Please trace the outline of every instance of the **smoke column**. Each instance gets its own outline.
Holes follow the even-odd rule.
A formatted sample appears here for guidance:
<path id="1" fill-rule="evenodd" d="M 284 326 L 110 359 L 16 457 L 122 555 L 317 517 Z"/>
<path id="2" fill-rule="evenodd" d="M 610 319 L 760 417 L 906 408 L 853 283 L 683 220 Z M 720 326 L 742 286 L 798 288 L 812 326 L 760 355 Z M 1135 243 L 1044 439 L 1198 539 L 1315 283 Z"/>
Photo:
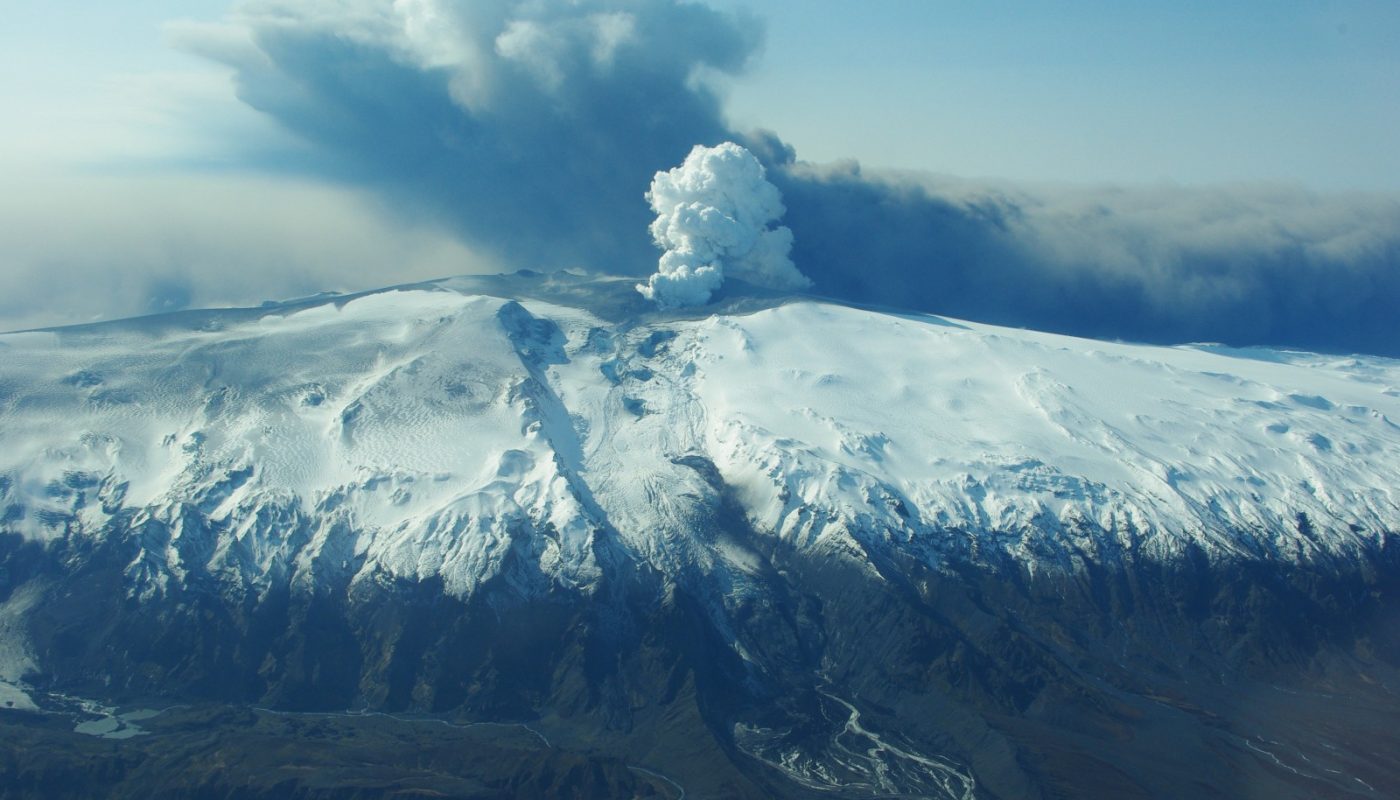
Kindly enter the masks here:
<path id="1" fill-rule="evenodd" d="M 663 251 L 657 271 L 637 290 L 663 308 L 705 304 L 728 273 L 759 285 L 782 289 L 801 289 L 811 284 L 796 268 L 789 256 L 793 241 L 791 230 L 776 224 L 785 212 L 778 188 L 767 180 L 764 167 L 750 151 L 730 141 L 714 147 L 696 146 L 679 167 L 656 174 L 646 197 L 657 216 L 649 228 L 655 242 Z"/>

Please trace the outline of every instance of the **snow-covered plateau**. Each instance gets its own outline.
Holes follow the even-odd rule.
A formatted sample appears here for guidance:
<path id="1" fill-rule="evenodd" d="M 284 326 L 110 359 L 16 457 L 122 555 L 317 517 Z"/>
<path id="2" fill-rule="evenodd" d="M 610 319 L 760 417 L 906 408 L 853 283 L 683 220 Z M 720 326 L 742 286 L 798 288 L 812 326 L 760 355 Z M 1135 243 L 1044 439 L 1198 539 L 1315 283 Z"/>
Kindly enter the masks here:
<path id="1" fill-rule="evenodd" d="M 1031 569 L 1074 569 L 1080 558 L 1170 557 L 1196 546 L 1209 555 L 1309 561 L 1366 552 L 1400 527 L 1400 364 L 1390 359 L 1200 345 L 1165 347 L 1095 341 L 793 297 L 733 303 L 690 315 L 650 311 L 626 300 L 627 283 L 562 277 L 511 298 L 490 280 L 468 278 L 242 310 L 197 312 L 0 336 L 0 531 L 35 540 L 104 535 L 118 515 L 143 546 L 126 571 L 131 593 L 156 593 L 188 571 L 192 557 L 233 585 L 301 584 L 331 573 L 443 580 L 446 591 L 461 597 L 494 575 L 523 530 L 542 571 L 561 586 L 590 587 L 598 578 L 599 538 L 610 538 L 670 576 L 723 570 L 740 586 L 756 570 L 754 554 L 700 522 L 696 500 L 721 487 L 738 501 L 753 529 L 803 549 L 859 560 L 893 548 L 935 563 L 947 548 L 1013 557 Z"/>

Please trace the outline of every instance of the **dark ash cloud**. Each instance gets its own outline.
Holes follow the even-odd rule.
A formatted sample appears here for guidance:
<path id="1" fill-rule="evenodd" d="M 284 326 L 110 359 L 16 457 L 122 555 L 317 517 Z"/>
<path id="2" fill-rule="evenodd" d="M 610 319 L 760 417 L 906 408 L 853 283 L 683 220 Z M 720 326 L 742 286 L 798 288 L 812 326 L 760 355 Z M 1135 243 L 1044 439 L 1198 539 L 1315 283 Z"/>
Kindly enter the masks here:
<path id="1" fill-rule="evenodd" d="M 857 165 L 820 166 L 791 162 L 771 174 L 783 193 L 795 239 L 793 258 L 822 292 L 846 299 L 913 307 L 968 319 L 1094 337 L 1165 343 L 1205 341 L 1400 355 L 1400 198 L 1361 195 L 1318 195 L 1292 187 L 1179 188 L 1013 188 L 922 176 L 862 174 Z"/>
<path id="2" fill-rule="evenodd" d="M 391 3 L 313 2 L 247 4 L 225 28 L 179 28 L 175 37 L 184 46 L 234 67 L 238 96 L 330 156 L 318 169 L 339 179 L 372 186 L 421 214 L 430 214 L 511 264 L 535 269 L 579 265 L 635 272 L 656 257 L 646 230 L 651 216 L 643 195 L 656 171 L 680 162 L 695 144 L 726 139 L 717 96 L 703 81 L 707 74 L 737 74 L 753 54 L 761 37 L 754 21 L 687 2 L 616 0 L 528 2 L 522 0 L 414 1 Z"/>
<path id="3" fill-rule="evenodd" d="M 739 140 L 761 158 L 782 194 L 794 240 L 793 259 L 821 294 L 994 322 L 1091 336 L 1159 342 L 1215 341 L 1400 355 L 1400 202 L 1393 197 L 1318 195 L 1287 187 L 1028 188 L 905 174 L 867 174 L 854 164 L 804 164 L 774 135 L 731 132 L 708 77 L 740 74 L 761 45 L 754 21 L 681 0 L 400 0 L 396 2 L 339 1 L 247 4 L 224 27 L 181 29 L 183 45 L 233 67 L 240 97 L 309 143 L 323 158 L 306 169 L 377 191 L 406 213 L 443 224 L 506 265 L 535 268 L 579 267 L 640 276 L 654 271 L 659 254 L 649 240 L 645 191 L 655 173 L 678 164 L 694 145 Z"/>

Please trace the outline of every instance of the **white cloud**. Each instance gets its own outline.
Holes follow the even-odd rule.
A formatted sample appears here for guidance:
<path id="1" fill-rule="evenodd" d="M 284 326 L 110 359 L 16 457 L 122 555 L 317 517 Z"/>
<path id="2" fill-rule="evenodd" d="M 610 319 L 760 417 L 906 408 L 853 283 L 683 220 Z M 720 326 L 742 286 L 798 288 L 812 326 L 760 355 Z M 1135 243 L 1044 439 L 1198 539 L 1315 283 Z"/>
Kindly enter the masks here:
<path id="1" fill-rule="evenodd" d="M 549 92 L 557 92 L 568 77 L 584 70 L 603 72 L 611 68 L 618 51 L 634 38 L 636 23 L 634 15 L 624 12 L 593 13 L 582 17 L 568 15 L 550 16 L 543 19 L 521 18 L 511 19 L 495 40 L 495 49 L 498 55 L 523 67 Z"/>
<path id="2" fill-rule="evenodd" d="M 764 168 L 750 152 L 737 144 L 727 142 L 714 147 L 696 146 L 678 168 L 657 173 L 646 196 L 657 216 L 650 227 L 654 241 L 663 251 L 657 272 L 637 288 L 643 295 L 664 307 L 704 304 L 721 284 L 727 273 L 759 285 L 783 289 L 798 289 L 811 285 L 789 258 L 793 235 L 788 228 L 774 225 L 785 212 L 778 189 L 767 180 Z"/>
<path id="3" fill-rule="evenodd" d="M 618 50 L 624 45 L 633 40 L 636 34 L 636 18 L 631 14 L 620 12 L 594 14 L 589 17 L 593 40 L 591 55 L 596 65 L 603 68 L 611 66 Z"/>

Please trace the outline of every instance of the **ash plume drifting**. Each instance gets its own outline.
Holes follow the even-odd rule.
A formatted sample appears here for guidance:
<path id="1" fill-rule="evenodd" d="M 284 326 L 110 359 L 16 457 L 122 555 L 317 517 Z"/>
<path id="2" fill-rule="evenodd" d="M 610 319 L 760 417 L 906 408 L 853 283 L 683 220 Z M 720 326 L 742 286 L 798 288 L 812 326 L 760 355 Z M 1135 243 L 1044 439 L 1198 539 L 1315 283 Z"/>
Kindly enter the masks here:
<path id="1" fill-rule="evenodd" d="M 852 162 L 820 165 L 804 162 L 775 134 L 737 132 L 725 118 L 715 80 L 741 75 L 760 51 L 763 30 L 756 20 L 684 0 L 261 0 L 244 4 L 224 25 L 175 29 L 181 45 L 232 68 L 239 97 L 306 143 L 314 154 L 270 152 L 253 169 L 300 172 L 370 190 L 408 219 L 449 229 L 473 250 L 508 268 L 580 268 L 642 277 L 657 268 L 646 230 L 654 217 L 641 192 L 656 173 L 678 163 L 696 143 L 742 142 L 756 157 L 781 195 L 794 258 L 817 292 L 828 296 L 1078 335 L 1167 343 L 1210 341 L 1400 355 L 1400 199 L 1393 195 L 1316 194 L 1290 186 L 1035 187 L 871 171 Z M 670 259 L 690 270 L 689 284 L 665 264 L 646 288 L 663 303 L 707 296 L 722 275 L 702 272 L 708 261 Z M 738 276 L 755 263 L 787 263 L 776 257 L 725 261 L 719 272 Z M 750 277 L 793 286 L 795 272 L 757 270 Z M 689 238 L 704 216 L 676 226 Z M 661 242 L 667 252 L 684 250 L 684 242 Z"/>

